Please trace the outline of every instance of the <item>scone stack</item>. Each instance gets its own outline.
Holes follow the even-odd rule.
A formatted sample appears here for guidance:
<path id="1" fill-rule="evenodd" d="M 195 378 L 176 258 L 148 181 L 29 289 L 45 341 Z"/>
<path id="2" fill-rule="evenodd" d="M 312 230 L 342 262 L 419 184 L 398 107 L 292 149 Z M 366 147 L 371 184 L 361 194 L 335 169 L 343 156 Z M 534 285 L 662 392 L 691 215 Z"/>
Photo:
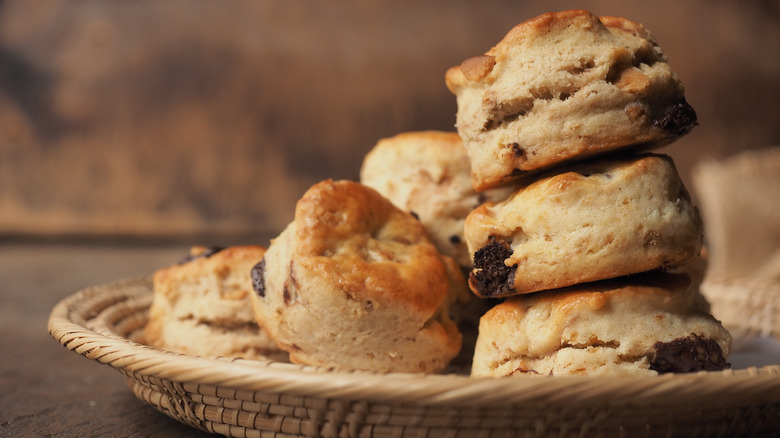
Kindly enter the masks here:
<path id="1" fill-rule="evenodd" d="M 430 131 L 405 133 L 381 140 L 364 158 L 359 182 L 326 180 L 313 185 L 297 202 L 293 221 L 266 248 L 247 246 L 218 251 L 196 251 L 194 260 L 158 271 L 154 280 L 155 297 L 145 334 L 150 345 L 190 354 L 259 357 L 282 354 L 295 363 L 342 370 L 431 373 L 469 366 L 473 376 L 597 374 L 630 375 L 724 369 L 732 338 L 709 313 L 695 283 L 687 274 L 668 271 L 697 258 L 702 246 L 702 223 L 670 157 L 646 152 L 689 133 L 697 118 L 653 37 L 640 25 L 621 18 L 597 17 L 585 10 L 546 14 L 516 26 L 494 48 L 447 71 L 446 84 L 457 97 L 457 133 Z"/>
<path id="2" fill-rule="evenodd" d="M 482 298 L 508 298 L 481 318 L 472 372 L 476 376 L 588 374 L 628 375 L 724 369 L 732 338 L 710 314 L 688 274 L 666 272 L 698 256 L 702 245 L 702 223 L 670 157 L 645 152 L 685 136 L 696 123 L 696 113 L 685 100 L 683 88 L 651 34 L 643 26 L 622 18 L 596 16 L 586 11 L 577 10 L 546 14 L 515 26 L 494 48 L 447 71 L 446 85 L 458 97 L 457 129 L 469 156 L 473 188 L 483 191 L 509 185 L 515 190 L 505 201 L 485 203 L 470 213 L 465 222 L 465 239 L 474 260 L 468 286 Z"/>

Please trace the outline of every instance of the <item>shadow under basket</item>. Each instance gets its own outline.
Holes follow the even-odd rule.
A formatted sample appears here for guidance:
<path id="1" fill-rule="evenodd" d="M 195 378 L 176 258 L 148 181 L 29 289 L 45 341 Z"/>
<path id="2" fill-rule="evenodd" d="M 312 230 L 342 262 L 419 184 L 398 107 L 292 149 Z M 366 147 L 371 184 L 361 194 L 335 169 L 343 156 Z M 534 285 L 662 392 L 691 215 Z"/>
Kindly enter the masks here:
<path id="1" fill-rule="evenodd" d="M 184 356 L 138 343 L 152 299 L 150 277 L 120 281 L 85 289 L 63 300 L 52 311 L 48 325 L 50 334 L 65 347 L 92 360 L 113 367 L 125 375 L 130 389 L 138 398 L 180 422 L 208 432 L 235 437 L 307 436 L 312 437 L 563 437 L 568 436 L 687 437 L 760 435 L 780 430 L 780 365 L 713 372 L 624 378 L 563 376 L 551 377 L 472 378 L 464 375 L 381 374 L 365 372 L 342 372 L 278 362 Z"/>

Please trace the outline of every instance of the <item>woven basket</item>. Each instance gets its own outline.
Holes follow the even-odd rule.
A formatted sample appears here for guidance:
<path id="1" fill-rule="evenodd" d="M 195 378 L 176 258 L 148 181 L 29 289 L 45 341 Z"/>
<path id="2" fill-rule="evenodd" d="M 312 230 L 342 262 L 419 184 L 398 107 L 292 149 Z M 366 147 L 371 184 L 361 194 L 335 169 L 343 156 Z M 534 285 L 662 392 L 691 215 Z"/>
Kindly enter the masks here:
<path id="1" fill-rule="evenodd" d="M 149 347 L 136 342 L 147 320 L 147 311 L 152 299 L 150 278 L 141 278 L 89 288 L 67 298 L 54 308 L 49 319 L 49 333 L 64 346 L 90 359 L 114 367 L 125 375 L 132 392 L 140 399 L 178 421 L 204 431 L 236 437 L 306 436 L 317 437 L 528 437 L 605 436 L 646 437 L 737 436 L 780 430 L 780 365 L 718 372 L 629 378 L 585 377 L 546 377 L 476 378 L 460 375 L 380 374 L 361 372 L 339 372 L 278 362 L 185 356 Z"/>

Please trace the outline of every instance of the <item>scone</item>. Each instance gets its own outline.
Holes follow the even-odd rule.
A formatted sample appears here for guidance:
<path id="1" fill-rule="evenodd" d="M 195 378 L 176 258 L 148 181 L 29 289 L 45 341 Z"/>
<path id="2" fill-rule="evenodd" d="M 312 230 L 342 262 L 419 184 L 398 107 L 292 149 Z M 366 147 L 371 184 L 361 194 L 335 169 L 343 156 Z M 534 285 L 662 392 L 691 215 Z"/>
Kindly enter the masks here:
<path id="1" fill-rule="evenodd" d="M 474 187 L 479 191 L 514 180 L 529 172 L 620 148 L 667 144 L 688 133 L 696 123 L 696 113 L 685 100 L 683 85 L 672 71 L 654 38 L 642 25 L 617 17 L 598 17 L 587 11 L 572 10 L 545 14 L 517 25 L 498 44 L 483 55 L 469 59 L 446 72 L 446 85 L 457 97 L 457 129 L 469 154 Z"/>
<path id="2" fill-rule="evenodd" d="M 461 347 L 461 336 L 449 314 L 449 306 L 456 297 L 456 289 L 466 283 L 453 259 L 442 256 L 427 238 L 422 224 L 409 213 L 400 210 L 374 190 L 356 182 L 326 180 L 311 187 L 297 203 L 294 219 L 280 235 L 273 239 L 263 260 L 253 271 L 256 292 L 253 301 L 257 321 L 282 349 L 289 351 L 291 362 L 344 370 L 364 370 L 380 372 L 413 372 L 430 373 L 444 370 Z"/>
<path id="3" fill-rule="evenodd" d="M 471 376 L 554 375 L 599 375 L 622 376 L 721 370 L 728 367 L 726 360 L 731 346 L 731 336 L 716 319 L 697 305 L 697 295 L 687 275 L 655 272 L 630 277 L 574 286 L 565 289 L 512 297 L 490 310 L 481 320 Z"/>
<path id="4" fill-rule="evenodd" d="M 608 160 L 603 159 L 572 166 L 563 171 L 542 177 L 526 186 L 521 186 L 505 202 L 484 204 L 468 215 L 465 224 L 465 236 L 474 260 L 474 267 L 469 278 L 470 288 L 479 296 L 493 298 L 533 292 L 626 275 L 680 264 L 699 254 L 703 238 L 702 220 L 679 176 L 671 158 L 663 155 L 643 154 Z"/>
<path id="5" fill-rule="evenodd" d="M 152 346 L 189 355 L 237 357 L 255 359 L 267 356 L 278 359 L 283 356 L 274 343 L 256 324 L 251 305 L 252 287 L 251 268 L 264 257 L 265 247 L 248 245 L 230 247 L 225 249 L 194 247 L 189 257 L 179 264 L 155 271 L 153 278 L 153 302 L 150 308 L 149 320 L 144 332 L 145 342 Z"/>
<path id="6" fill-rule="evenodd" d="M 373 188 L 402 210 L 413 212 L 427 229 L 429 237 L 442 254 L 452 257 L 463 267 L 470 270 L 471 260 L 463 237 L 463 226 L 466 215 L 479 205 L 487 201 L 497 201 L 505 199 L 511 191 L 508 187 L 477 193 L 471 185 L 469 160 L 458 133 L 435 131 L 401 133 L 393 137 L 381 139 L 364 158 L 360 172 L 361 183 Z"/>

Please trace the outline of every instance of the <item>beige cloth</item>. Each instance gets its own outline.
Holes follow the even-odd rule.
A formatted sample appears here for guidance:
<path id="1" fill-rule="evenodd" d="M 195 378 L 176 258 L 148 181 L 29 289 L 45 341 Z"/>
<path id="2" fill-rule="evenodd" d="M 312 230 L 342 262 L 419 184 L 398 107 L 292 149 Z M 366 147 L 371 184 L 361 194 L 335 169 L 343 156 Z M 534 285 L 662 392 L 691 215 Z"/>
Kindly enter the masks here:
<path id="1" fill-rule="evenodd" d="M 708 268 L 701 290 L 712 305 L 712 313 L 735 335 L 758 334 L 780 338 L 780 146 L 743 152 L 725 159 L 702 162 L 694 169 L 693 182 L 704 222 L 708 259 Z"/>
<path id="2" fill-rule="evenodd" d="M 702 162 L 694 169 L 694 188 L 700 199 L 700 207 L 705 223 L 705 233 L 708 248 L 710 273 L 738 276 L 755 276 L 766 279 L 780 280 L 780 146 L 744 152 L 723 160 Z"/>

